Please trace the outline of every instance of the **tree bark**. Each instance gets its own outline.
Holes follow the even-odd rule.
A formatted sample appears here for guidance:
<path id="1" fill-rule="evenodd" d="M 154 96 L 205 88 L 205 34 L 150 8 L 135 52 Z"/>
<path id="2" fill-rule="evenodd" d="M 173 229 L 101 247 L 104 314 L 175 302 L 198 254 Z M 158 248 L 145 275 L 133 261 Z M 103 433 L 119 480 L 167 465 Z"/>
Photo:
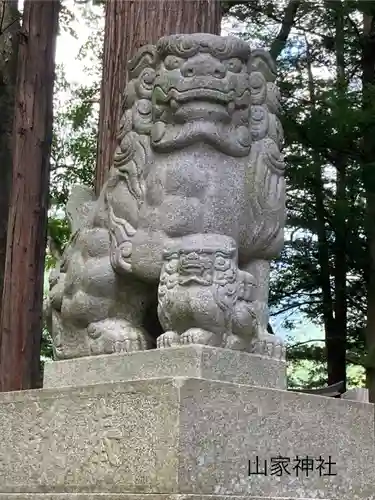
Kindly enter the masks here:
<path id="1" fill-rule="evenodd" d="M 362 170 L 363 174 L 363 179 L 366 195 L 366 202 L 365 225 L 367 241 L 367 257 L 368 267 L 366 271 L 367 283 L 367 321 L 365 333 L 367 351 L 368 355 L 366 376 L 367 380 L 367 386 L 369 390 L 369 401 L 375 403 L 375 222 L 375 145 L 374 141 L 375 133 L 375 119 L 371 110 L 374 109 L 373 101 L 375 96 L 375 17 L 368 14 L 363 14 L 363 21 L 364 30 L 362 44 L 362 77 L 363 95 L 362 108 L 365 116 L 372 116 L 372 120 L 367 121 L 363 131 L 363 152 L 364 162 Z"/>
<path id="2" fill-rule="evenodd" d="M 344 382 L 344 392 L 346 388 L 346 355 L 347 333 L 347 206 L 347 155 L 343 152 L 339 152 L 333 162 L 336 169 L 336 183 L 334 224 L 335 240 L 333 247 L 334 267 L 334 296 L 333 311 L 334 317 L 333 326 L 326 339 L 328 380 L 328 385 Z M 326 0 L 326 8 L 332 13 L 335 24 L 334 44 L 336 63 L 336 83 L 337 99 L 344 103 L 346 99 L 347 84 L 345 74 L 345 34 L 344 30 L 345 24 L 343 5 L 342 0 Z"/>
<path id="3" fill-rule="evenodd" d="M 285 47 L 289 36 L 292 29 L 294 25 L 296 16 L 302 0 L 289 0 L 289 1 L 285 8 L 283 17 L 279 32 L 273 41 L 270 48 L 270 53 L 272 57 L 276 60 L 279 56 Z"/>
<path id="4" fill-rule="evenodd" d="M 17 58 L 19 22 L 20 16 L 17 6 L 17 0 L 0 0 L 0 114 L 1 118 L 0 123 L 0 234 L 0 314 L 1 312 L 1 292 L 3 288 L 7 237 L 7 229 L 12 172 L 12 141 L 15 89 L 17 70 Z"/>
<path id="5" fill-rule="evenodd" d="M 155 42 L 162 36 L 175 33 L 183 33 L 206 32 L 220 35 L 221 15 L 221 8 L 219 0 L 137 0 L 133 1 L 113 0 L 106 0 L 106 9 L 105 32 L 103 55 L 103 67 L 99 124 L 97 162 L 96 169 L 95 190 L 98 195 L 110 168 L 116 145 L 117 124 L 119 119 L 121 96 L 125 87 L 127 71 L 127 62 L 141 46 Z"/>
<path id="6" fill-rule="evenodd" d="M 337 173 L 336 188 L 335 219 L 335 236 L 334 253 L 335 269 L 334 273 L 335 287 L 335 302 L 334 307 L 335 325 L 334 336 L 329 341 L 329 347 L 327 351 L 328 365 L 331 369 L 328 373 L 328 385 L 343 382 L 344 386 L 343 390 L 346 391 L 346 358 L 347 336 L 347 250 L 347 164 L 348 160 L 345 153 L 341 152 L 337 157 L 335 165 Z M 336 86 L 338 99 L 344 103 L 346 99 L 347 84 L 345 73 L 345 22 L 343 5 L 342 1 L 331 0 L 327 3 L 334 13 L 335 19 L 335 41 L 336 63 Z"/>
<path id="7" fill-rule="evenodd" d="M 322 161 L 318 154 L 314 152 L 313 156 L 314 166 L 313 183 L 318 244 L 318 256 L 320 284 L 322 295 L 322 303 L 323 319 L 325 334 L 325 343 L 327 355 L 327 360 L 328 384 L 331 385 L 331 381 L 334 377 L 330 355 L 332 351 L 332 340 L 335 336 L 335 319 L 333 314 L 334 306 L 331 284 L 331 271 L 328 241 L 326 227 L 326 213 L 324 203 L 324 183 L 322 173 Z M 314 112 L 316 105 L 315 86 L 312 68 L 312 59 L 308 42 L 307 44 L 307 61 L 308 83 L 309 94 L 311 106 L 311 111 Z"/>
<path id="8" fill-rule="evenodd" d="M 42 330 L 42 310 L 44 263 L 46 239 L 49 179 L 49 161 L 52 138 L 52 112 L 56 40 L 58 24 L 59 0 L 25 0 L 19 50 L 15 113 L 13 135 L 13 171 L 11 199 L 8 224 L 8 236 L 0 329 L 1 334 L 0 357 L 0 391 L 7 391 L 34 388 L 40 384 L 40 346 Z"/>

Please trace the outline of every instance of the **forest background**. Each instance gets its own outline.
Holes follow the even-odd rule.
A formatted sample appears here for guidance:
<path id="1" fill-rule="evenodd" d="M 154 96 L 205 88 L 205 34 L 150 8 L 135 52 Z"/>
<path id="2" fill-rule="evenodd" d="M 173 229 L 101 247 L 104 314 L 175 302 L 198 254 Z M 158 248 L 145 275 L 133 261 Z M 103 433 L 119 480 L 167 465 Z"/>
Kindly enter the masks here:
<path id="1" fill-rule="evenodd" d="M 270 297 L 271 313 L 269 329 L 287 340 L 289 388 L 315 387 L 342 381 L 348 386 L 365 384 L 365 372 L 373 371 L 372 340 L 375 336 L 368 310 L 375 310 L 373 289 L 374 273 L 373 233 L 375 180 L 372 172 L 375 168 L 374 132 L 375 128 L 375 49 L 372 56 L 369 45 L 373 50 L 375 2 L 328 0 L 309 2 L 298 0 L 252 0 L 245 2 L 223 2 L 222 34 L 234 34 L 248 40 L 251 46 L 267 47 L 277 61 L 279 70 L 278 81 L 282 94 L 283 120 L 286 143 L 287 209 L 288 217 L 285 246 L 282 255 L 273 266 Z M 45 264 L 45 293 L 48 287 L 48 274 L 57 263 L 71 233 L 63 210 L 73 184 L 94 186 L 100 104 L 105 15 L 103 3 L 64 1 L 60 12 L 60 31 L 57 39 L 56 70 L 54 89 L 54 116 L 51 167 L 47 254 Z M 52 355 L 50 335 L 44 327 L 41 358 L 48 362 Z"/>

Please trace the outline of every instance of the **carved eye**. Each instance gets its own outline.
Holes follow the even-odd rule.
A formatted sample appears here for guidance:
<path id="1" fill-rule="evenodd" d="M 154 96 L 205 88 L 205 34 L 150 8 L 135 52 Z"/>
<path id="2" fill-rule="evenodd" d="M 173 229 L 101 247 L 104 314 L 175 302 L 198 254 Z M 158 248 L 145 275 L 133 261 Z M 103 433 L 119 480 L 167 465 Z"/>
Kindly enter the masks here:
<path id="1" fill-rule="evenodd" d="M 240 73 L 242 69 L 243 65 L 241 60 L 237 58 L 230 58 L 226 63 L 227 70 L 232 72 L 235 73 Z"/>
<path id="2" fill-rule="evenodd" d="M 150 101 L 145 99 L 140 99 L 137 104 L 137 111 L 142 115 L 149 115 L 151 112 L 151 108 L 152 106 Z"/>
<path id="3" fill-rule="evenodd" d="M 180 67 L 182 60 L 181 58 L 174 56 L 173 56 L 170 55 L 165 58 L 164 65 L 167 70 L 172 70 L 177 69 Z"/>
<path id="4" fill-rule="evenodd" d="M 142 72 L 142 73 L 141 77 L 145 85 L 153 86 L 152 85 L 155 79 L 155 72 L 153 69 L 147 68 Z"/>

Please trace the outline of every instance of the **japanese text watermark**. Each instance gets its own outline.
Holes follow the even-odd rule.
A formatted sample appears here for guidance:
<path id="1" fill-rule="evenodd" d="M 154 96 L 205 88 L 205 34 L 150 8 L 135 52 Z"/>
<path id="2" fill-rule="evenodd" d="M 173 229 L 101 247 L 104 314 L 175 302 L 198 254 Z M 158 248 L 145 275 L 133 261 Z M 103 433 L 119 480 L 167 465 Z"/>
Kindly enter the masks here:
<path id="1" fill-rule="evenodd" d="M 332 457 L 330 455 L 326 458 L 321 456 L 317 457 L 303 456 L 296 455 L 295 457 L 290 457 L 278 455 L 268 459 L 261 459 L 257 456 L 248 462 L 248 475 L 277 476 L 279 477 L 285 475 L 299 477 L 311 477 L 316 474 L 321 477 L 326 476 L 337 476 L 335 469 L 336 462 L 332 461 Z"/>

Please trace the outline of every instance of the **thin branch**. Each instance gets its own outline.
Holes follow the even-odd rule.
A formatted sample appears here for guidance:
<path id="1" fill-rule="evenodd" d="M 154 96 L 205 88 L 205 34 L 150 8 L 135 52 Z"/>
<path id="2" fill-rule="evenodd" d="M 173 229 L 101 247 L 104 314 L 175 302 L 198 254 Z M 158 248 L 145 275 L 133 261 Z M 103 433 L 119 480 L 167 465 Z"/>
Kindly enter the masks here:
<path id="1" fill-rule="evenodd" d="M 288 38 L 295 21 L 296 16 L 298 9 L 301 4 L 301 0 L 290 0 L 287 6 L 285 7 L 284 14 L 279 32 L 275 39 L 272 43 L 270 49 L 270 53 L 274 60 L 278 59 L 277 58 L 285 47 Z"/>
<path id="2" fill-rule="evenodd" d="M 271 334 L 275 335 L 275 333 L 271 324 L 268 321 L 267 327 L 267 331 L 270 335 Z"/>
<path id="3" fill-rule="evenodd" d="M 315 342 L 326 342 L 326 338 L 324 339 L 313 339 L 296 343 L 291 345 L 287 345 L 286 348 L 289 349 L 293 348 L 310 343 Z"/>
<path id="4" fill-rule="evenodd" d="M 347 20 L 352 27 L 354 31 L 358 38 L 360 44 L 361 42 L 362 44 L 362 40 L 363 36 L 360 31 L 357 25 L 353 19 L 352 19 L 349 14 L 347 17 Z"/>
<path id="5" fill-rule="evenodd" d="M 20 14 L 12 21 L 3 29 L 2 28 L 3 19 L 2 17 L 0 28 L 0 36 L 1 36 L 8 31 L 10 27 L 14 25 L 15 23 L 21 19 L 21 15 Z M 4 15 L 4 10 L 3 13 Z"/>
<path id="6" fill-rule="evenodd" d="M 279 316 L 279 315 L 301 306 L 310 305 L 316 304 L 320 302 L 319 300 L 314 301 L 310 300 L 309 301 L 299 302 L 294 303 L 288 306 L 286 306 L 282 309 L 274 313 L 271 313 L 270 316 L 273 317 Z"/>
<path id="7" fill-rule="evenodd" d="M 256 12 L 264 15 L 273 21 L 277 23 L 282 24 L 284 20 L 280 18 L 276 15 L 270 12 L 264 12 L 263 8 L 256 5 L 252 5 L 251 8 Z M 318 33 L 314 31 L 305 28 L 305 27 L 298 25 L 300 24 L 295 24 L 294 27 L 297 30 L 302 33 L 306 33 L 314 35 L 324 39 L 326 38 L 326 34 L 322 33 Z M 238 18 L 243 21 L 245 21 L 248 16 L 241 16 L 237 13 L 236 13 Z M 239 2 L 235 5 L 239 5 L 243 2 Z M 230 12 L 230 8 L 228 12 L 229 14 Z"/>
<path id="8" fill-rule="evenodd" d="M 3 32 L 3 28 L 2 30 L 5 14 L 5 12 L 6 6 L 5 1 L 2 6 L 3 7 L 2 9 L 0 25 L 0 32 L 1 34 Z"/>

